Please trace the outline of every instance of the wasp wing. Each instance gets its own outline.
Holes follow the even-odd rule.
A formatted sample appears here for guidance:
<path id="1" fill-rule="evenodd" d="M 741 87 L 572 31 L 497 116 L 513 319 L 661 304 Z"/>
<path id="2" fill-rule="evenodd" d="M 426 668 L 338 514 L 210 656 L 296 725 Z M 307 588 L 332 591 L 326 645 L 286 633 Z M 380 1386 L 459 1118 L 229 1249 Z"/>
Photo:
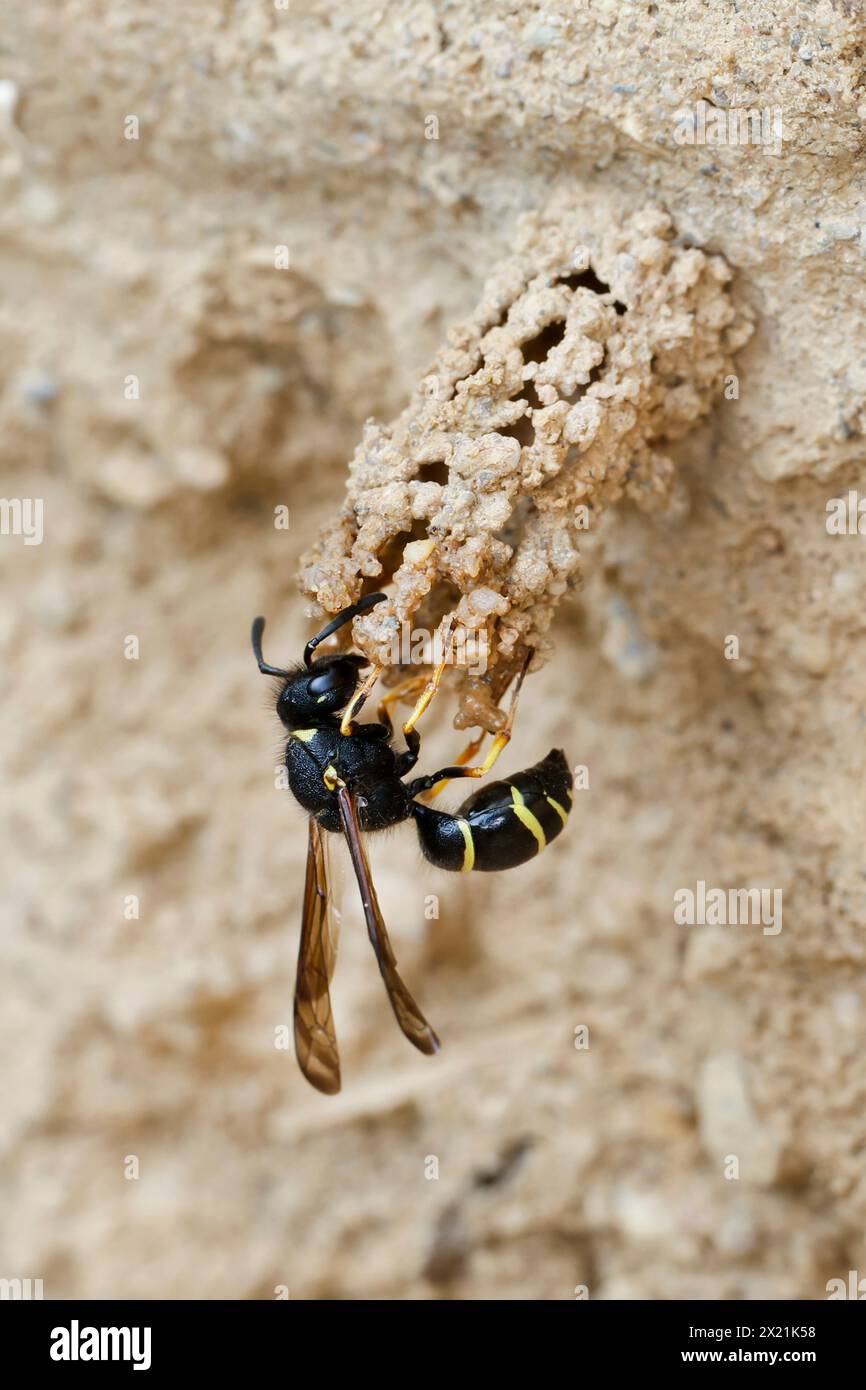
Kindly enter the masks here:
<path id="1" fill-rule="evenodd" d="M 341 785 L 337 790 L 339 814 L 358 883 L 369 935 L 394 1014 L 401 1029 L 408 1040 L 423 1053 L 430 1055 L 439 1050 L 439 1039 L 424 1017 L 398 972 L 396 960 L 378 902 L 363 841 L 354 797 L 347 787 Z"/>
<path id="2" fill-rule="evenodd" d="M 296 1054 L 302 1072 L 315 1088 L 327 1094 L 339 1093 L 341 1083 L 339 1058 L 329 988 L 335 964 L 336 948 L 330 930 L 327 858 L 324 834 L 314 816 L 310 816 L 307 860 L 302 922 L 294 1003 L 294 1031 Z"/>

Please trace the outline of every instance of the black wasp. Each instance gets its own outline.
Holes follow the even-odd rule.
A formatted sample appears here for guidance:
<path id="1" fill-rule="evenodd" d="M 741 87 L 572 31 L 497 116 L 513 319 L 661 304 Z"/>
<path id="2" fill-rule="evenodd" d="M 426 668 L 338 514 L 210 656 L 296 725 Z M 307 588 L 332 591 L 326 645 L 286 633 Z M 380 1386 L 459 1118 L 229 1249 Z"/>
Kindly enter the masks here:
<path id="1" fill-rule="evenodd" d="M 443 653 L 429 678 L 415 675 L 388 691 L 378 706 L 379 723 L 354 722 L 383 669 L 374 665 L 359 686 L 360 668 L 371 664 L 361 655 L 340 653 L 313 658 L 316 647 L 339 628 L 387 597 L 375 592 L 344 610 L 305 645 L 303 665 L 287 671 L 266 664 L 261 650 L 265 618 L 254 619 L 251 644 L 261 673 L 280 678 L 276 709 L 289 734 L 285 758 L 291 791 L 309 815 L 309 836 L 302 924 L 294 1005 L 294 1036 L 299 1065 L 312 1086 L 331 1095 L 340 1090 L 340 1066 L 329 991 L 336 956 L 328 921 L 329 892 L 324 831 L 342 834 L 348 845 L 370 937 L 397 1022 L 408 1040 L 426 1055 L 438 1051 L 439 1042 L 401 978 L 379 905 L 364 845 L 363 832 L 380 830 L 414 818 L 425 857 L 439 868 L 452 871 L 493 871 L 518 866 L 535 856 L 564 829 L 571 803 L 572 776 L 562 750 L 554 750 L 532 768 L 478 790 L 452 815 L 415 799 L 452 779 L 481 777 L 491 768 L 510 738 L 518 694 L 530 658 L 518 676 L 506 725 L 496 736 L 483 763 L 468 767 L 485 735 L 465 749 L 457 765 L 404 782 L 419 757 L 420 738 L 415 726 L 437 692 L 450 651 L 450 622 L 443 623 Z M 392 747 L 391 704 L 417 693 L 417 702 L 403 729 L 407 748 L 399 754 Z"/>

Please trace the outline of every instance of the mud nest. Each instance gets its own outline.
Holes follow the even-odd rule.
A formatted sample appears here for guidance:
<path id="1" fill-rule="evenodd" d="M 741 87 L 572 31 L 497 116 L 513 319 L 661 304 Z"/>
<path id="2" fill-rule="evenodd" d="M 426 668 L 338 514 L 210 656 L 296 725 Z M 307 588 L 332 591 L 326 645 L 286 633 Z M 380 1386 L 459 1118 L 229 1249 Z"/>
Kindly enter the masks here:
<path id="1" fill-rule="evenodd" d="M 600 233 L 587 232 L 579 214 L 547 220 L 534 213 L 521 220 L 514 253 L 494 268 L 472 318 L 452 331 L 403 412 L 387 426 L 370 419 L 350 465 L 344 505 L 301 561 L 300 588 L 328 614 L 335 613 L 373 589 L 387 588 L 388 599 L 354 622 L 353 641 L 374 663 L 400 668 L 400 634 L 433 629 L 449 613 L 462 638 L 452 653 L 461 698 L 455 725 L 496 730 L 504 720 L 497 702 L 530 648 L 534 669 L 551 654 L 548 631 L 558 601 L 580 582 L 580 534 L 592 528 L 602 511 L 625 496 L 645 510 L 667 505 L 675 468 L 663 449 L 707 413 L 732 370 L 732 357 L 751 334 L 751 318 L 730 296 L 731 271 L 723 259 L 681 243 L 666 213 L 649 208 Z"/>

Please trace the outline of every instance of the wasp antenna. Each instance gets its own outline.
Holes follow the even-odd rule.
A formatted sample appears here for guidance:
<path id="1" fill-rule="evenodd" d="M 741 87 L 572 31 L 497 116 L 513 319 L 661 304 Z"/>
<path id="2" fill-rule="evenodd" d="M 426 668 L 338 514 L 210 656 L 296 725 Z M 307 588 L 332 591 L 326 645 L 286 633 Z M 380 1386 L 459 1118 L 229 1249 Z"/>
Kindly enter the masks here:
<path id="1" fill-rule="evenodd" d="M 368 595 L 344 610 L 339 614 L 308 642 L 304 650 L 304 663 L 310 667 L 312 655 L 318 645 L 342 626 L 387 598 L 386 594 L 380 592 Z"/>
<path id="2" fill-rule="evenodd" d="M 264 674 L 286 677 L 291 673 L 287 671 L 273 666 L 265 662 L 262 651 L 262 637 L 266 621 L 264 617 L 259 616 L 254 619 L 252 626 L 251 637 L 253 650 L 260 672 Z"/>

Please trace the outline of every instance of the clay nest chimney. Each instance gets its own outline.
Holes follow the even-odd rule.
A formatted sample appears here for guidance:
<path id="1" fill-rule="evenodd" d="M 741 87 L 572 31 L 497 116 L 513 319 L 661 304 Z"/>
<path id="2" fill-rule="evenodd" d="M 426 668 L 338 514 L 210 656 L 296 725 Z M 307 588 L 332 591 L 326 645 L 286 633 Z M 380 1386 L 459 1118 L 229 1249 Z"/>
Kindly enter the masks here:
<path id="1" fill-rule="evenodd" d="M 453 614 L 453 659 L 460 700 L 455 726 L 496 730 L 504 720 L 497 702 L 530 648 L 534 670 L 551 654 L 548 632 L 557 603 L 580 582 L 580 535 L 592 529 L 603 511 L 626 496 L 644 510 L 666 506 L 676 471 L 663 450 L 707 414 L 733 370 L 732 357 L 752 333 L 751 317 L 730 295 L 731 271 L 723 259 L 682 243 L 666 213 L 652 207 L 600 232 L 588 231 L 579 212 L 550 221 L 534 213 L 521 219 L 514 253 L 494 267 L 474 315 L 452 331 L 403 412 L 387 426 L 370 419 L 350 465 L 344 505 L 301 561 L 300 588 L 330 615 L 372 590 L 386 588 L 388 599 L 354 622 L 353 641 L 390 679 L 406 664 L 413 633 L 433 631 L 444 617 Z"/>

